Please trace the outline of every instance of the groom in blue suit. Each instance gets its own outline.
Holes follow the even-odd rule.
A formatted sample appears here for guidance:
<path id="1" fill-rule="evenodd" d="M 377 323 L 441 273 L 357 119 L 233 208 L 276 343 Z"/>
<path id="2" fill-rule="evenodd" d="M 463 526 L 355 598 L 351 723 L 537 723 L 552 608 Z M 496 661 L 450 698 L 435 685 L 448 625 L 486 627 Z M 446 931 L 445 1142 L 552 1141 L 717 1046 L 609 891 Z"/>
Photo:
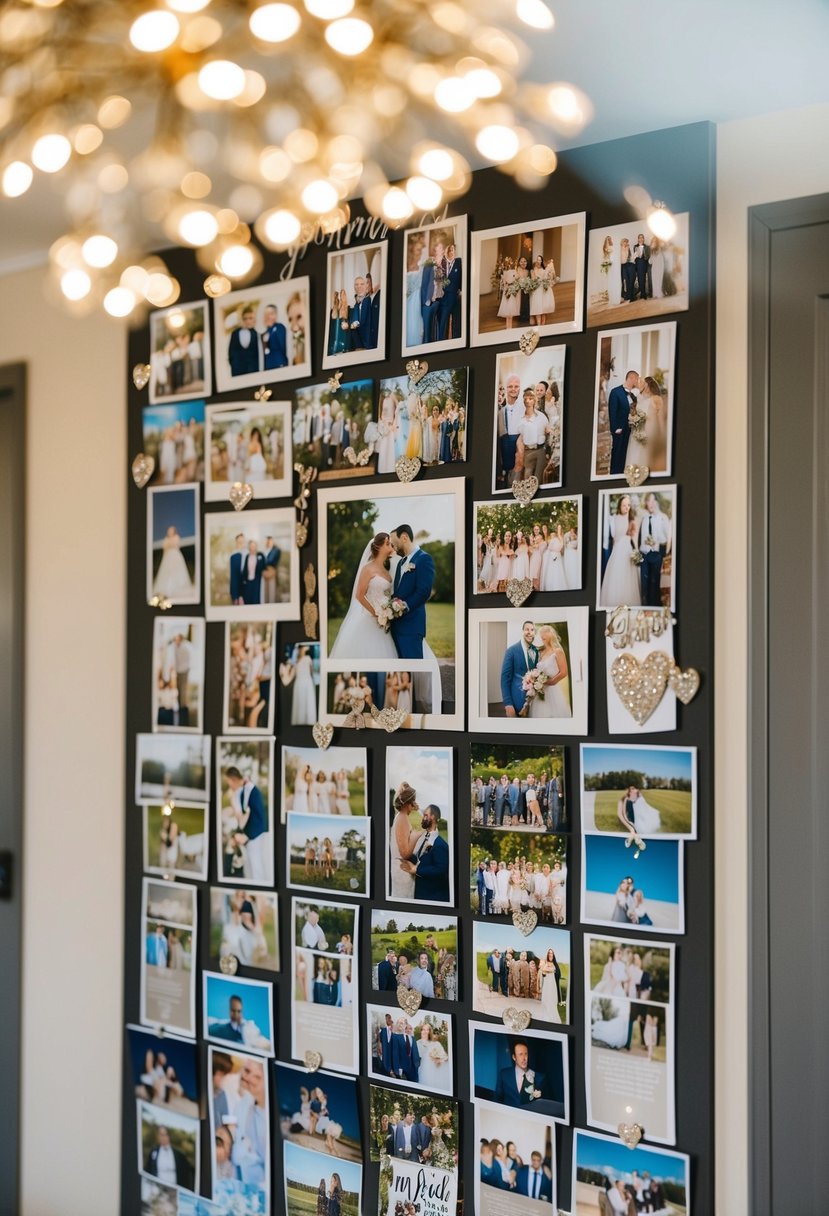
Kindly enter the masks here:
<path id="1" fill-rule="evenodd" d="M 522 626 L 522 639 L 508 648 L 505 653 L 501 671 L 501 695 L 507 718 L 519 716 L 526 703 L 526 694 L 522 687 L 523 677 L 538 663 L 538 651 L 534 643 L 535 635 L 535 624 L 530 621 L 525 621 Z"/>
<path id="2" fill-rule="evenodd" d="M 390 632 L 400 658 L 420 659 L 424 657 L 423 646 L 426 635 L 426 604 L 431 597 L 435 573 L 434 562 L 430 555 L 414 543 L 412 526 L 403 523 L 390 533 L 391 543 L 400 559 L 395 570 L 393 582 L 393 595 L 406 602 L 407 612 L 391 621 Z"/>
<path id="3" fill-rule="evenodd" d="M 609 473 L 613 475 L 620 475 L 624 474 L 630 431 L 629 417 L 631 409 L 636 406 L 636 398 L 633 391 L 639 383 L 639 374 L 635 371 L 628 371 L 623 385 L 617 385 L 611 392 L 608 399 L 609 428 L 611 433 L 611 456 Z"/>
<path id="4" fill-rule="evenodd" d="M 400 868 L 414 876 L 414 897 L 416 902 L 439 903 L 449 903 L 449 851 L 447 842 L 439 835 L 440 809 L 431 803 L 422 813 L 422 826 L 425 830 L 424 835 L 420 838 L 410 859 L 401 861 Z"/>

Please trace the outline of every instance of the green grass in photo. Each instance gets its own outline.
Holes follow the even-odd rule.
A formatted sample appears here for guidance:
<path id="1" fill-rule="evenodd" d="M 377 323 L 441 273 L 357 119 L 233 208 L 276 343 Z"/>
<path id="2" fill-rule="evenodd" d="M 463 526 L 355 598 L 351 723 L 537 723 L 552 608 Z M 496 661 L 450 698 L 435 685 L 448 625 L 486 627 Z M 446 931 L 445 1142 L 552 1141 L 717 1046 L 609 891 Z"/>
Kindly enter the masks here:
<path id="1" fill-rule="evenodd" d="M 366 869 L 365 862 L 341 862 L 331 876 L 326 877 L 322 870 L 313 870 L 306 875 L 304 864 L 292 862 L 290 868 L 290 883 L 295 886 L 314 887 L 324 891 L 329 889 L 352 893 L 366 891 Z M 354 879 L 357 885 L 351 885 Z"/>
<path id="2" fill-rule="evenodd" d="M 427 633 L 426 640 L 437 658 L 454 660 L 456 647 L 455 628 L 455 603 L 437 602 L 429 602 L 426 607 L 427 623 Z M 329 653 L 335 641 L 344 618 L 328 618 L 328 639 Z M 368 659 L 361 665 L 368 670 Z"/>
<path id="3" fill-rule="evenodd" d="M 661 820 L 661 832 L 677 834 L 690 832 L 692 824 L 692 795 L 690 791 L 651 788 L 642 793 L 649 805 L 659 812 Z M 617 815 L 618 802 L 627 791 L 598 790 L 595 795 L 594 813 L 596 829 L 600 831 L 622 831 L 623 827 Z"/>

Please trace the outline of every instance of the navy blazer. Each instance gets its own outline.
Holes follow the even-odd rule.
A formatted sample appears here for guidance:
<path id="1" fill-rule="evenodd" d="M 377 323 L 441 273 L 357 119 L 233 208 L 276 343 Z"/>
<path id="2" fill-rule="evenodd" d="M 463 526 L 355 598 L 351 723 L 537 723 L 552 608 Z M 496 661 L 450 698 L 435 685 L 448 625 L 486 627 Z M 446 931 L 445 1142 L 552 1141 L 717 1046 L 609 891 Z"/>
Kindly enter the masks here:
<path id="1" fill-rule="evenodd" d="M 364 349 L 372 347 L 371 336 L 372 325 L 371 300 L 365 296 L 349 308 L 348 320 L 350 325 L 356 324 L 357 328 L 350 331 L 351 340 L 354 345 Z"/>
<path id="2" fill-rule="evenodd" d="M 449 903 L 449 851 L 447 842 L 438 834 L 430 847 L 424 851 L 418 860 L 415 875 L 415 899 L 419 901 Z"/>
<path id="3" fill-rule="evenodd" d="M 509 1067 L 499 1070 L 496 1092 L 495 1101 L 513 1107 L 520 1107 L 531 1103 L 529 1095 L 524 1089 L 519 1093 L 516 1083 L 515 1072 L 515 1067 L 512 1063 Z M 533 1083 L 533 1088 L 540 1091 L 543 1097 L 546 1079 L 542 1073 L 535 1071 Z"/>
<path id="4" fill-rule="evenodd" d="M 242 566 L 243 560 L 246 555 L 242 551 L 237 551 L 232 554 L 230 558 L 230 597 L 233 602 L 241 598 L 242 593 L 241 590 Z"/>
<path id="5" fill-rule="evenodd" d="M 501 1189 L 509 1189 L 508 1185 L 503 1178 L 503 1173 L 498 1163 L 493 1158 L 493 1164 L 490 1166 L 485 1165 L 483 1161 L 480 1162 L 480 1174 L 482 1183 L 488 1185 Z"/>
<path id="6" fill-rule="evenodd" d="M 408 557 L 403 556 L 396 566 L 393 582 L 393 594 L 406 602 L 408 611 L 391 622 L 390 630 L 401 657 L 422 658 L 422 640 L 426 635 L 426 605 L 432 593 L 435 574 L 434 561 L 427 551 L 420 549 Z M 420 643 L 420 654 L 408 653 L 417 638 Z M 412 564 L 414 569 L 403 573 L 403 567 Z"/>
<path id="7" fill-rule="evenodd" d="M 394 1041 L 396 1036 L 393 1030 L 390 1040 L 385 1025 L 381 1031 L 381 1056 L 383 1067 L 386 1073 L 391 1074 L 394 1067 Z"/>
<path id="8" fill-rule="evenodd" d="M 393 1069 L 395 1073 L 402 1073 L 408 1080 L 417 1081 L 420 1059 L 416 1040 L 411 1035 L 411 1056 L 407 1050 L 405 1035 L 395 1033 L 393 1041 Z"/>
<path id="9" fill-rule="evenodd" d="M 254 329 L 250 329 L 251 340 L 246 350 L 241 344 L 239 337 L 241 326 L 233 331 L 230 337 L 228 349 L 228 359 L 232 376 L 254 373 L 261 370 L 260 359 L 260 334 Z"/>
<path id="10" fill-rule="evenodd" d="M 250 812 L 244 831 L 245 836 L 250 840 L 254 840 L 268 830 L 267 813 L 263 797 L 258 787 L 254 785 L 251 790 L 247 803 L 242 809 Z"/>
<path id="11" fill-rule="evenodd" d="M 519 1194 L 530 1197 L 531 1180 L 532 1166 L 524 1165 L 517 1169 L 516 1188 Z M 539 1171 L 540 1177 L 538 1194 L 533 1193 L 531 1197 L 549 1201 L 552 1200 L 552 1183 L 543 1170 Z"/>
<path id="12" fill-rule="evenodd" d="M 264 369 L 274 369 L 288 366 L 287 349 L 287 333 L 285 325 L 277 322 L 266 329 L 262 334 L 262 338 L 264 354 Z"/>
<path id="13" fill-rule="evenodd" d="M 617 385 L 611 392 L 608 399 L 609 425 L 612 437 L 620 429 L 625 440 L 629 435 L 629 417 L 631 406 L 627 391 L 623 385 Z"/>
<path id="14" fill-rule="evenodd" d="M 396 991 L 397 987 L 397 976 L 394 967 L 388 960 L 384 959 L 380 963 L 378 967 L 378 987 L 379 991 Z"/>
<path id="15" fill-rule="evenodd" d="M 518 642 L 506 649 L 503 660 L 500 679 L 502 700 L 505 707 L 513 707 L 517 713 L 522 709 L 526 701 L 526 695 L 522 688 L 522 681 L 527 672 L 537 665 L 538 652 L 534 644 L 528 647 L 529 663 L 525 656 L 522 642 Z"/>
<path id="16" fill-rule="evenodd" d="M 381 289 L 378 289 L 372 296 L 370 302 L 370 338 L 368 346 L 373 349 L 378 347 L 379 335 L 381 296 Z"/>

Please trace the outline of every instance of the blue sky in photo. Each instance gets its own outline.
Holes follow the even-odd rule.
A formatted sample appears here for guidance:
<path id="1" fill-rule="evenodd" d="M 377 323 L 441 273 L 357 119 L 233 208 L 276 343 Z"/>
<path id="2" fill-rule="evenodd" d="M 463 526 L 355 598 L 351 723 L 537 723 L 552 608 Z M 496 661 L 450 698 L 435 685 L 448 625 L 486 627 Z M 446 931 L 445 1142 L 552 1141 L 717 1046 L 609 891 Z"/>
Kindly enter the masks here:
<path id="1" fill-rule="evenodd" d="M 639 1146 L 631 1150 L 620 1140 L 601 1137 L 576 1130 L 576 1144 L 574 1149 L 578 1167 L 606 1172 L 611 1171 L 614 1177 L 627 1179 L 635 1168 L 641 1174 L 646 1171 L 660 1180 L 673 1180 L 683 1186 L 687 1185 L 686 1162 L 683 1157 L 669 1153 L 661 1153 Z"/>
<path id="2" fill-rule="evenodd" d="M 146 407 L 142 412 L 143 433 L 145 437 L 159 431 L 163 431 L 178 422 L 187 425 L 192 419 L 198 424 L 204 424 L 205 418 L 205 400 L 194 400 Z"/>
<path id="3" fill-rule="evenodd" d="M 636 888 L 642 889 L 647 900 L 665 901 L 676 905 L 679 901 L 679 841 L 648 840 L 646 849 L 635 861 L 632 849 L 626 848 L 624 838 L 592 835 L 584 837 L 584 861 L 586 890 L 614 894 L 624 876 L 632 876 Z"/>
<path id="4" fill-rule="evenodd" d="M 206 1016 L 209 1024 L 215 1021 L 222 1022 L 229 1022 L 229 1004 L 231 996 L 236 995 L 242 999 L 242 1018 L 254 1022 L 262 1034 L 269 1039 L 273 1039 L 270 1009 L 270 984 L 255 985 L 249 981 L 241 980 L 237 977 L 230 978 L 208 975 L 206 979 Z"/>
<path id="5" fill-rule="evenodd" d="M 330 1118 L 342 1125 L 344 1136 L 360 1143 L 360 1127 L 356 1078 L 319 1073 L 309 1077 L 307 1070 L 276 1063 L 276 1082 L 280 1116 L 287 1119 L 300 1110 L 300 1088 L 321 1088 L 326 1095 Z"/>
<path id="6" fill-rule="evenodd" d="M 197 490 L 193 488 L 154 490 L 152 502 L 153 540 L 154 545 L 163 539 L 169 527 L 174 525 L 182 540 L 191 539 L 195 536 L 198 498 Z"/>
<path id="7" fill-rule="evenodd" d="M 669 749 L 628 746 L 613 747 L 607 746 L 585 745 L 582 750 L 582 771 L 587 776 L 605 772 L 632 768 L 642 770 L 650 776 L 691 780 L 693 769 L 693 752 L 682 749 Z"/>
<path id="8" fill-rule="evenodd" d="M 293 812 L 289 812 L 290 843 L 294 845 L 298 843 L 304 845 L 306 839 L 317 837 L 321 839 L 328 837 L 337 845 L 344 834 L 351 831 L 362 831 L 365 839 L 367 824 L 358 817 L 344 817 L 325 814 L 317 815 Z"/>
<path id="9" fill-rule="evenodd" d="M 294 1180 L 317 1188 L 321 1179 L 325 1179 L 328 1187 L 333 1172 L 338 1173 L 344 1190 L 354 1192 L 360 1192 L 362 1173 L 362 1165 L 306 1149 L 286 1140 L 283 1144 L 284 1160 L 284 1174 L 288 1181 Z"/>

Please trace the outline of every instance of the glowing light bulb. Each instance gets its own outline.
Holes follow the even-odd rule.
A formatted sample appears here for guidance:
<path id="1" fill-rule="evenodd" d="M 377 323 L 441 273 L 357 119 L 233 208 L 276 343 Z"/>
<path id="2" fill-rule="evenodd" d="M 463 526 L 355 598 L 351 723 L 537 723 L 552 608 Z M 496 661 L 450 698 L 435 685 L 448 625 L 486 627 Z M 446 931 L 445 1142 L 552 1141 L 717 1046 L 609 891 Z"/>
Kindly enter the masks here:
<path id="1" fill-rule="evenodd" d="M 406 193 L 416 207 L 424 211 L 433 210 L 440 205 L 443 197 L 443 192 L 439 184 L 429 177 L 421 176 L 413 176 L 406 182 Z"/>
<path id="2" fill-rule="evenodd" d="M 87 272 L 78 268 L 65 271 L 60 280 L 61 290 L 66 298 L 72 301 L 79 301 L 88 295 L 92 286 L 92 280 Z"/>
<path id="3" fill-rule="evenodd" d="M 151 10 L 138 17 L 133 23 L 129 32 L 130 43 L 138 50 L 145 53 L 155 53 L 165 50 L 174 43 L 180 32 L 180 24 L 174 13 L 164 10 Z"/>
<path id="4" fill-rule="evenodd" d="M 31 185 L 33 178 L 33 171 L 29 165 L 21 161 L 15 161 L 7 165 L 3 172 L 2 181 L 2 191 L 8 197 L 17 197 L 25 193 Z"/>
<path id="5" fill-rule="evenodd" d="M 305 7 L 310 14 L 324 20 L 331 21 L 345 16 L 354 9 L 354 0 L 304 0 Z"/>
<path id="6" fill-rule="evenodd" d="M 437 181 L 446 181 L 451 177 L 454 171 L 454 163 L 451 153 L 444 149 L 434 148 L 426 151 L 421 155 L 418 165 L 422 174 Z"/>
<path id="7" fill-rule="evenodd" d="M 132 312 L 137 302 L 137 298 L 132 290 L 123 286 L 118 286 L 108 291 L 104 298 L 103 305 L 108 314 L 117 318 L 126 317 Z"/>
<path id="8" fill-rule="evenodd" d="M 206 8 L 211 0 L 166 0 L 167 6 L 177 12 L 188 14 L 196 13 Z"/>
<path id="9" fill-rule="evenodd" d="M 238 65 L 228 60 L 213 60 L 202 67 L 198 74 L 198 84 L 204 94 L 214 100 L 233 100 L 244 92 L 246 85 L 246 76 L 244 70 Z"/>
<path id="10" fill-rule="evenodd" d="M 50 173 L 56 173 L 65 166 L 71 155 L 72 147 L 69 141 L 65 136 L 56 133 L 42 136 L 34 144 L 31 155 L 32 163 L 43 172 Z"/>
<path id="11" fill-rule="evenodd" d="M 225 249 L 217 261 L 217 269 L 223 274 L 230 278 L 240 278 L 247 274 L 252 268 L 254 261 L 253 253 L 248 245 L 231 245 Z"/>
<path id="12" fill-rule="evenodd" d="M 287 41 L 297 32 L 301 23 L 300 13 L 291 5 L 282 3 L 269 3 L 256 8 L 251 14 L 249 20 L 250 28 L 254 36 L 265 42 L 276 43 Z"/>
<path id="13" fill-rule="evenodd" d="M 520 145 L 518 137 L 512 129 L 505 126 L 495 124 L 484 128 L 478 132 L 475 142 L 478 151 L 487 159 L 497 163 L 511 160 L 517 153 Z"/>
<path id="14" fill-rule="evenodd" d="M 98 149 L 103 141 L 103 131 L 95 124 L 83 124 L 74 133 L 73 142 L 75 151 L 81 155 L 87 155 Z"/>
<path id="15" fill-rule="evenodd" d="M 143 288 L 143 293 L 148 302 L 157 307 L 164 307 L 173 304 L 178 297 L 180 290 L 177 281 L 167 274 L 162 272 L 156 272 L 149 275 Z"/>
<path id="16" fill-rule="evenodd" d="M 466 77 L 451 76 L 443 79 L 436 87 L 434 93 L 434 99 L 439 107 L 449 113 L 459 113 L 471 107 L 476 99 L 475 91 Z"/>
<path id="17" fill-rule="evenodd" d="M 301 229 L 301 223 L 297 216 L 285 209 L 277 209 L 265 216 L 262 225 L 263 236 L 275 246 L 287 246 L 293 243 L 299 236 Z"/>
<path id="18" fill-rule="evenodd" d="M 111 238 L 102 234 L 96 234 L 86 239 L 82 246 L 82 256 L 88 265 L 97 268 L 104 268 L 112 264 L 118 254 L 118 244 Z"/>
<path id="19" fill-rule="evenodd" d="M 348 17 L 333 22 L 325 29 L 325 39 L 332 48 L 339 53 L 346 56 L 355 56 L 364 52 L 374 39 L 374 32 L 372 26 L 364 19 Z"/>
<path id="20" fill-rule="evenodd" d="M 672 213 L 665 207 L 664 203 L 656 203 L 653 209 L 648 216 L 647 221 L 648 228 L 657 239 L 668 241 L 672 239 L 677 229 L 677 222 Z"/>
<path id="21" fill-rule="evenodd" d="M 409 218 L 413 212 L 413 206 L 412 202 L 405 192 L 397 187 L 391 187 L 385 194 L 382 201 L 383 214 L 392 221 L 400 221 Z"/>
<path id="22" fill-rule="evenodd" d="M 516 14 L 523 23 L 534 29 L 541 30 L 548 30 L 552 28 L 555 21 L 553 13 L 542 0 L 517 0 L 516 7 Z"/>
<path id="23" fill-rule="evenodd" d="M 178 234 L 185 243 L 198 247 L 209 244 L 216 236 L 218 232 L 218 223 L 212 212 L 201 209 L 196 209 L 185 213 L 178 222 Z"/>
<path id="24" fill-rule="evenodd" d="M 338 193 L 331 183 L 323 179 L 319 179 L 309 183 L 302 192 L 302 202 L 308 211 L 318 214 L 322 214 L 331 210 L 335 207 L 338 201 Z"/>

